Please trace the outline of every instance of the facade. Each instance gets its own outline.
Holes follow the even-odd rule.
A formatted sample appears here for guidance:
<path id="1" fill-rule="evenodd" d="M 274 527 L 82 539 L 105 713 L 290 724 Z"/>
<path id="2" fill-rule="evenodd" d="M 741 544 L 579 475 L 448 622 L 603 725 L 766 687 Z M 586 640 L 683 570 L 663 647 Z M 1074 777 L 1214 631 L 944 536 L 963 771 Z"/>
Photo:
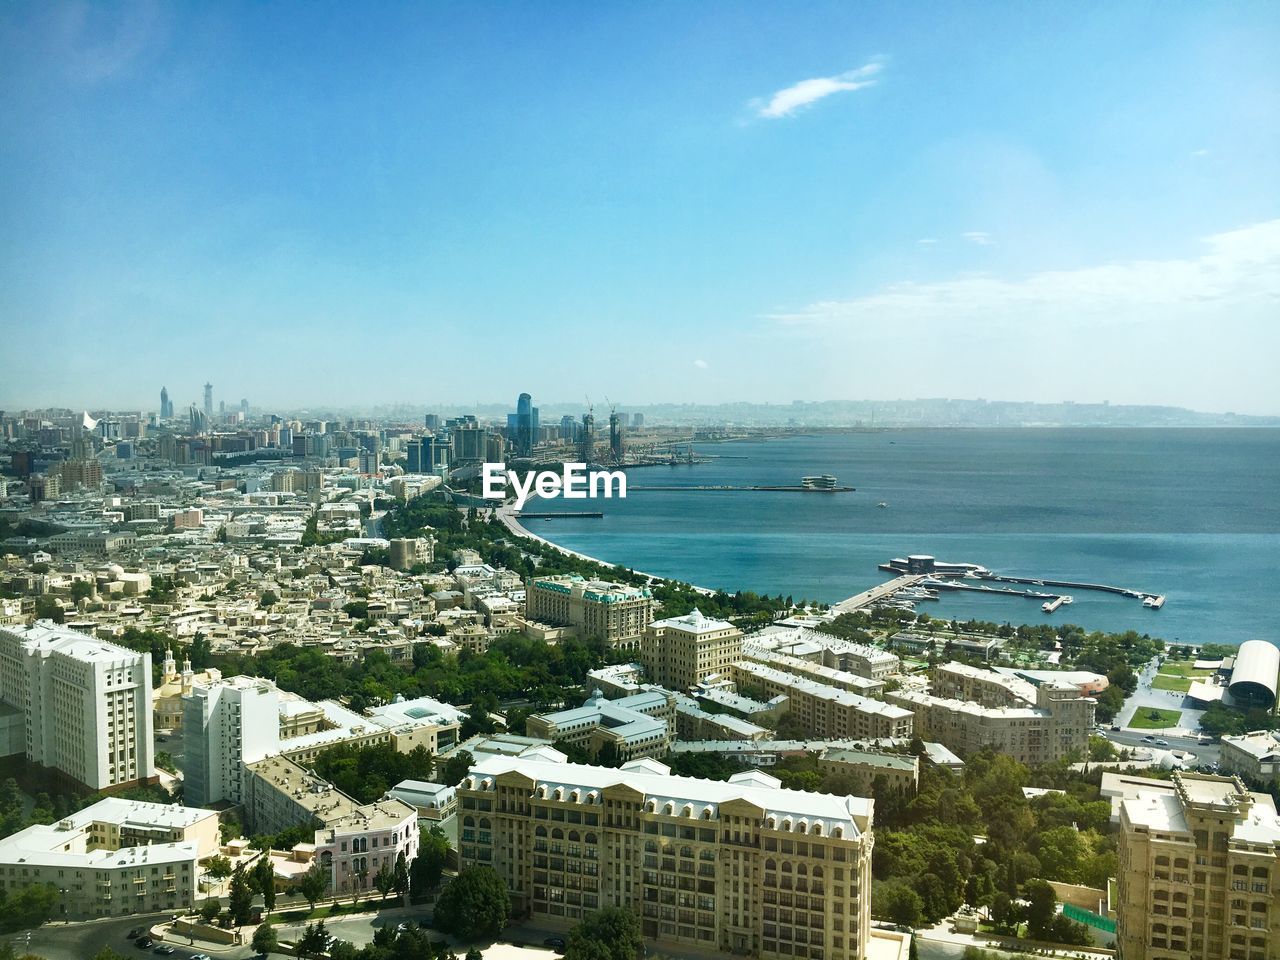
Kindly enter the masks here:
<path id="1" fill-rule="evenodd" d="M 580 747 L 594 758 L 609 744 L 619 759 L 628 760 L 638 757 L 659 757 L 668 752 L 675 735 L 676 697 L 668 691 L 651 688 L 616 700 L 606 700 L 599 690 L 581 707 L 554 713 L 530 716 L 526 722 L 526 735 Z"/>
<path id="2" fill-rule="evenodd" d="M 1280 741 L 1272 731 L 1256 731 L 1238 736 L 1225 735 L 1221 737 L 1220 767 L 1223 772 L 1238 774 L 1258 783 L 1270 783 L 1280 778 Z"/>
<path id="3" fill-rule="evenodd" d="M 565 929 L 599 906 L 624 906 L 640 917 L 643 937 L 661 948 L 738 954 L 763 958 L 804 957 L 816 960 L 859 960 L 866 956 L 870 930 L 872 800 L 781 789 L 779 780 L 757 771 L 737 774 L 725 782 L 671 776 L 669 768 L 651 759 L 633 761 L 617 769 L 565 763 L 552 758 L 490 757 L 476 764 L 459 787 L 460 854 L 463 865 L 490 865 L 507 881 L 516 913 L 527 911 L 535 923 Z"/>
<path id="4" fill-rule="evenodd" d="M 1086 755 L 1089 735 L 1095 724 L 1096 700 L 1081 696 L 1078 686 L 1046 686 L 1037 687 L 1035 706 L 990 707 L 967 701 L 943 698 L 917 691 L 900 690 L 885 694 L 887 700 L 911 711 L 915 718 L 915 734 L 923 739 L 940 742 L 949 749 L 963 755 L 987 749 L 1006 754 L 1029 767 L 1060 761 L 1072 754 Z"/>
<path id="5" fill-rule="evenodd" d="M 640 645 L 640 660 L 652 682 L 671 690 L 684 693 L 690 691 L 711 676 L 727 674 L 732 663 L 741 656 L 743 633 L 728 622 L 706 617 L 696 608 L 687 615 L 652 622 L 645 628 Z"/>
<path id="6" fill-rule="evenodd" d="M 1034 685 L 1021 678 L 971 666 L 961 663 L 946 663 L 938 666 L 934 671 L 933 692 L 939 698 L 968 701 L 987 707 L 1026 706 L 1036 701 L 1036 689 Z"/>
<path id="7" fill-rule="evenodd" d="M 163 662 L 160 684 L 153 689 L 154 728 L 157 733 L 172 733 L 180 728 L 184 710 L 183 697 L 191 693 L 195 685 L 212 682 L 221 678 L 220 670 L 212 669 L 198 673 L 194 672 L 189 660 L 184 661 L 180 673 L 170 650 L 166 650 L 166 658 Z"/>
<path id="8" fill-rule="evenodd" d="M 7 894 L 35 884 L 51 884 L 59 890 L 55 918 L 71 920 L 186 910 L 196 904 L 198 860 L 217 852 L 219 835 L 217 814 L 208 810 L 107 798 L 51 825 L 34 825 L 0 840 L 0 890 Z"/>
<path id="9" fill-rule="evenodd" d="M 910 737 L 914 730 L 912 713 L 900 706 L 849 692 L 752 661 L 740 660 L 732 664 L 732 675 L 737 686 L 761 691 L 768 697 L 782 695 L 789 698 L 787 714 L 796 716 L 815 737 L 826 739 L 861 739 Z"/>
<path id="10" fill-rule="evenodd" d="M 635 648 L 652 618 L 653 601 L 650 589 L 594 580 L 589 581 L 577 576 L 533 578 L 526 584 L 526 618 L 536 621 L 577 627 L 583 637 L 600 640 L 615 646 Z"/>
<path id="11" fill-rule="evenodd" d="M 873 680 L 883 680 L 901 671 L 900 657 L 870 645 L 848 641 L 820 631 L 803 627 L 775 625 L 763 629 L 751 635 L 751 641 L 757 647 L 819 663 L 825 666 L 842 670 Z"/>
<path id="12" fill-rule="evenodd" d="M 92 790 L 122 789 L 154 780 L 150 655 L 101 641 L 62 626 L 42 621 L 30 627 L 0 628 L 0 699 L 23 714 L 27 759 L 51 769 Z"/>
<path id="13" fill-rule="evenodd" d="M 280 748 L 280 694 L 269 680 L 238 676 L 194 687 L 183 699 L 182 731 L 185 754 L 185 778 L 184 795 L 187 802 L 205 806 L 224 801 L 239 803 L 244 801 L 244 765 L 277 753 Z"/>
<path id="14" fill-rule="evenodd" d="M 431 564 L 434 560 L 433 540 L 420 536 L 419 538 L 399 538 L 390 540 L 389 550 L 391 566 L 397 570 L 407 570 L 418 564 Z"/>
<path id="15" fill-rule="evenodd" d="M 1151 960 L 1272 960 L 1280 956 L 1280 911 L 1276 908 L 1275 892 L 1280 870 L 1280 819 L 1270 795 L 1249 793 L 1239 779 L 1175 772 L 1171 782 L 1130 780 L 1118 800 L 1120 830 L 1117 914 L 1117 944 L 1121 957 Z"/>
<path id="16" fill-rule="evenodd" d="M 874 680 L 851 672 L 780 652 L 772 651 L 748 641 L 743 644 L 743 658 L 747 659 L 833 687 L 865 696 L 874 696 L 885 688 L 884 680 Z"/>

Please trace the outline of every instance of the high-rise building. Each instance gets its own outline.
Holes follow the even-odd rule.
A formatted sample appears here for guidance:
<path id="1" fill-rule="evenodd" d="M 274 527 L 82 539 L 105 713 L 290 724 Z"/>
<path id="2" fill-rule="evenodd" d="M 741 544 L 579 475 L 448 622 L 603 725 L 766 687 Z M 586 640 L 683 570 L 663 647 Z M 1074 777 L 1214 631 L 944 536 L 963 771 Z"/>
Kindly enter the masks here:
<path id="1" fill-rule="evenodd" d="M 595 436 L 594 417 L 592 413 L 583 414 L 579 444 L 579 458 L 582 463 L 591 464 L 595 461 Z"/>
<path id="2" fill-rule="evenodd" d="M 517 457 L 528 457 L 540 437 L 539 410 L 532 405 L 531 394 L 521 393 L 518 399 L 516 413 L 508 416 L 508 437 L 512 444 Z"/>
<path id="3" fill-rule="evenodd" d="M 634 413 L 632 416 L 632 428 L 637 430 L 644 427 L 644 415 L 641 413 Z"/>
<path id="4" fill-rule="evenodd" d="M 576 419 L 571 415 L 566 415 L 561 418 L 560 433 L 560 441 L 570 443 L 574 442 L 578 435 L 578 425 Z"/>
<path id="5" fill-rule="evenodd" d="M 167 387 L 162 387 L 160 398 L 160 417 L 167 420 L 173 416 L 173 406 L 168 394 Z"/>
<path id="6" fill-rule="evenodd" d="M 194 687 L 183 699 L 182 733 L 185 756 L 184 800 L 198 806 L 207 806 L 223 800 L 238 803 L 245 801 L 244 765 L 276 754 L 279 749 L 279 691 L 270 681 L 251 677 L 237 676 Z"/>
<path id="7" fill-rule="evenodd" d="M 485 461 L 488 450 L 489 432 L 487 428 L 474 424 L 460 425 L 452 430 L 452 461 L 456 463 Z"/>
<path id="8" fill-rule="evenodd" d="M 91 790 L 120 789 L 151 781 L 154 777 L 152 730 L 152 699 L 150 654 L 138 653 L 44 620 L 26 628 L 0 628 L 0 699 L 24 714 L 26 755 L 31 761 L 56 771 Z"/>
<path id="9" fill-rule="evenodd" d="M 610 434 L 610 461 L 616 464 L 622 462 L 623 456 L 623 439 L 621 421 L 621 416 L 615 411 L 610 414 L 609 422 Z"/>
<path id="10" fill-rule="evenodd" d="M 1273 799 L 1265 793 L 1250 793 L 1239 778 L 1174 772 L 1171 781 L 1104 775 L 1104 796 L 1111 794 L 1119 818 L 1117 924 L 1119 956 L 1155 960 L 1274 960 L 1280 956 L 1280 913 L 1276 905 L 1276 886 L 1280 871 L 1280 822 Z"/>
<path id="11" fill-rule="evenodd" d="M 211 419 L 213 415 L 213 388 L 211 383 L 204 384 L 203 405 L 203 411 L 206 417 Z"/>
<path id="12" fill-rule="evenodd" d="M 240 413 L 246 420 L 249 415 L 249 403 L 247 399 L 243 398 L 240 402 Z"/>
<path id="13" fill-rule="evenodd" d="M 542 748 L 522 756 L 490 756 L 475 764 L 458 788 L 461 862 L 464 866 L 489 865 L 508 883 L 515 914 L 528 914 L 535 924 L 564 929 L 599 907 L 621 906 L 639 916 L 643 938 L 663 948 L 763 958 L 821 958 L 825 960 L 862 960 L 870 937 L 872 800 L 783 789 L 779 780 L 758 770 L 735 774 L 727 782 L 672 776 L 668 767 L 650 758 L 632 760 L 618 769 L 569 763 L 555 750 Z"/>
<path id="14" fill-rule="evenodd" d="M 682 693 L 687 692 L 712 675 L 724 675 L 741 655 L 743 634 L 741 630 L 726 621 L 705 617 L 696 607 L 690 614 L 653 622 L 647 625 L 640 643 L 640 659 L 650 680 L 657 684 Z"/>
<path id="15" fill-rule="evenodd" d="M 439 415 L 433 414 L 424 414 L 424 428 L 430 431 L 439 431 L 441 423 Z"/>

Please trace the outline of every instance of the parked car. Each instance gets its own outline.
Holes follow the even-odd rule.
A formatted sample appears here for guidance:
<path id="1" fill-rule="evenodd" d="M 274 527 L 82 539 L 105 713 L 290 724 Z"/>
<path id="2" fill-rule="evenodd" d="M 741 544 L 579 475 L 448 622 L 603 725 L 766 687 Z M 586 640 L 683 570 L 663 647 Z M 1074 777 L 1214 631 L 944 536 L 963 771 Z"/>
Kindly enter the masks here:
<path id="1" fill-rule="evenodd" d="M 566 948 L 566 943 L 564 939 L 559 937 L 548 937 L 543 941 L 543 945 L 559 952 L 563 952 Z"/>
<path id="2" fill-rule="evenodd" d="M 147 927 L 135 927 L 130 930 L 127 935 L 128 939 L 133 940 L 143 936 L 146 934 Z"/>
<path id="3" fill-rule="evenodd" d="M 208 954 L 198 953 L 200 954 L 193 954 L 188 960 L 213 960 Z"/>
<path id="4" fill-rule="evenodd" d="M 155 945 L 155 941 L 150 937 L 144 935 L 134 940 L 134 947 L 141 950 L 149 949 Z"/>
<path id="5" fill-rule="evenodd" d="M 175 951 L 173 947 L 166 944 L 162 944 L 155 946 L 152 952 L 157 955 L 166 956 L 174 955 Z"/>

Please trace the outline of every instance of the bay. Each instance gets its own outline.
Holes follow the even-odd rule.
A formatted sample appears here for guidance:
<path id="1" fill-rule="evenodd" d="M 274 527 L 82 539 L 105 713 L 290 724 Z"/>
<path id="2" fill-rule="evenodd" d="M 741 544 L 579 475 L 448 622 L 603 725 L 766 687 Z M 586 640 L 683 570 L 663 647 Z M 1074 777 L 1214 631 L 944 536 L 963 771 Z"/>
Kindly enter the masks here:
<path id="1" fill-rule="evenodd" d="M 889 578 L 876 564 L 911 553 L 932 554 L 943 560 L 977 563 L 1004 574 L 1106 583 L 1168 596 L 1164 610 L 1152 611 L 1129 598 L 1076 590 L 1073 604 L 1048 617 L 1032 599 L 949 595 L 918 608 L 933 615 L 1017 623 L 1073 622 L 1092 629 L 1137 629 L 1172 641 L 1237 643 L 1254 637 L 1278 641 L 1272 587 L 1280 562 L 1280 430 L 1182 429 L 1020 429 L 997 430 L 905 430 L 790 437 L 776 440 L 694 445 L 698 454 L 716 457 L 709 463 L 632 469 L 627 499 L 594 502 L 604 519 L 527 520 L 532 531 L 568 548 L 611 562 L 707 586 L 835 602 Z M 690 490 L 693 486 L 797 484 L 802 475 L 832 473 L 857 492 L 832 494 Z M 540 500 L 539 511 L 584 509 L 583 501 Z"/>

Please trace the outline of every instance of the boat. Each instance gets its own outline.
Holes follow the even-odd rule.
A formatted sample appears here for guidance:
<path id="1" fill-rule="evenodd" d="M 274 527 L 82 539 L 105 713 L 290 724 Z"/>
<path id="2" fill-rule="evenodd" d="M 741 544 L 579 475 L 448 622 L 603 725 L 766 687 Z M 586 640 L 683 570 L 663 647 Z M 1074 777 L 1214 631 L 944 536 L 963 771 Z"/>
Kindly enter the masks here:
<path id="1" fill-rule="evenodd" d="M 1041 606 L 1044 613 L 1054 613 L 1065 601 L 1065 597 L 1059 596 L 1052 600 L 1046 602 Z"/>
<path id="2" fill-rule="evenodd" d="M 1069 596 L 1064 596 L 1061 598 L 1063 604 L 1066 605 L 1073 603 L 1073 597 Z"/>
<path id="3" fill-rule="evenodd" d="M 804 490 L 834 490 L 837 485 L 837 478 L 833 475 L 826 474 L 822 475 L 806 476 L 801 478 L 801 485 Z"/>
<path id="4" fill-rule="evenodd" d="M 883 509 L 888 507 L 888 503 L 883 501 L 882 501 L 877 504 L 877 507 Z"/>
<path id="5" fill-rule="evenodd" d="M 1146 596 L 1142 601 L 1144 607 L 1157 610 L 1162 608 L 1166 599 L 1164 595 Z"/>

